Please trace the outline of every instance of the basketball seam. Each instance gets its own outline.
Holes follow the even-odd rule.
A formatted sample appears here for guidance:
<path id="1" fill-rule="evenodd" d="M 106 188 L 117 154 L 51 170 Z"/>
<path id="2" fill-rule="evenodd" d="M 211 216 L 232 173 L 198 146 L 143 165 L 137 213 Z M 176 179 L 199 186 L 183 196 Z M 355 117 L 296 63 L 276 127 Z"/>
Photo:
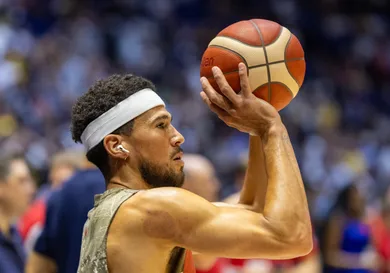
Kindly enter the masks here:
<path id="1" fill-rule="evenodd" d="M 239 56 L 242 60 L 246 66 L 247 68 L 248 66 L 246 59 L 239 53 L 229 48 L 223 46 L 217 45 L 211 45 L 208 47 L 213 47 L 225 49 Z M 224 74 L 226 74 L 225 72 Z"/>
<path id="2" fill-rule="evenodd" d="M 272 62 L 268 63 L 269 64 L 267 65 L 272 65 L 276 64 L 292 62 L 297 61 L 304 60 L 304 58 L 291 58 L 293 59 L 285 60 L 276 61 Z M 250 69 L 251 69 L 265 66 L 268 64 L 259 64 L 261 65 L 255 65 L 247 68 Z"/>
<path id="3" fill-rule="evenodd" d="M 286 88 L 291 94 L 293 99 L 295 97 L 294 94 L 288 86 L 281 82 L 270 82 L 270 84 L 280 84 L 286 87 Z M 253 92 L 254 92 L 260 88 L 267 84 L 268 83 L 265 83 L 261 85 L 256 88 Z M 269 97 L 269 102 L 271 101 Z"/>
<path id="4" fill-rule="evenodd" d="M 216 37 L 221 37 L 226 38 L 232 40 L 233 40 L 247 46 L 256 48 L 260 48 L 263 46 L 261 45 L 262 46 L 253 45 L 246 43 L 233 37 L 223 35 L 219 35 Z"/>
<path id="5" fill-rule="evenodd" d="M 265 46 L 269 46 L 275 43 L 280 37 L 283 31 L 283 27 L 280 25 L 279 24 L 280 30 L 278 36 L 270 43 Z"/>
<path id="6" fill-rule="evenodd" d="M 266 65 L 267 69 L 268 85 L 268 96 L 270 102 L 271 100 L 271 87 L 270 83 L 271 79 L 270 71 L 268 59 L 266 48 L 266 47 L 264 44 L 264 40 L 262 36 L 261 32 L 257 25 L 251 19 L 250 21 L 257 31 L 260 37 L 260 41 L 261 40 L 264 53 L 265 57 Z"/>
<path id="7" fill-rule="evenodd" d="M 304 60 L 304 58 L 300 57 L 302 58 L 294 58 L 287 60 L 276 61 L 274 62 L 269 63 L 269 65 L 273 65 L 276 64 L 292 62 L 297 61 Z M 262 65 L 247 66 L 248 70 L 265 66 L 268 64 L 260 64 Z M 237 70 L 231 70 L 233 71 L 223 72 L 224 75 L 235 73 L 239 71 Z M 212 76 L 208 77 L 206 78 L 209 79 L 213 78 L 213 76 Z"/>
<path id="8" fill-rule="evenodd" d="M 262 45 L 258 46 L 256 45 L 252 45 L 243 41 L 239 40 L 236 38 L 230 36 L 224 35 L 219 35 L 216 37 L 221 37 L 226 38 L 232 40 L 233 40 L 247 46 L 255 48 L 260 48 L 264 46 Z M 276 38 L 268 44 L 265 46 L 269 46 L 275 43 L 281 35 L 283 31 L 283 27 L 279 25 L 280 29 L 280 30 Z"/>
<path id="9" fill-rule="evenodd" d="M 287 90 L 291 93 L 292 97 L 292 100 L 295 96 L 294 93 L 292 91 L 287 85 L 282 82 L 272 82 L 270 83 L 280 84 L 286 87 Z"/>
<path id="10" fill-rule="evenodd" d="M 292 35 L 294 34 L 290 33 L 290 35 L 289 39 L 285 48 L 284 55 L 284 59 L 286 59 L 287 51 L 292 38 Z M 291 73 L 288 68 L 287 63 L 286 64 L 286 68 L 289 74 L 294 80 L 297 84 L 299 89 L 301 87 L 299 83 Z M 303 58 L 302 58 L 303 60 L 305 59 Z"/>

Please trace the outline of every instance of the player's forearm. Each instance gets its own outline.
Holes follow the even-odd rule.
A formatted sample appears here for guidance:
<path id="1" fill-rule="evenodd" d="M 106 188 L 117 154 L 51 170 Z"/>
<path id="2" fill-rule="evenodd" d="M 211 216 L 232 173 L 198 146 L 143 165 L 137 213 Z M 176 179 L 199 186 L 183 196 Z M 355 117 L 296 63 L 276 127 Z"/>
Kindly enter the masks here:
<path id="1" fill-rule="evenodd" d="M 265 200 L 264 215 L 269 221 L 272 226 L 278 229 L 280 236 L 286 236 L 286 240 L 298 241 L 304 243 L 312 244 L 312 231 L 305 190 L 296 158 L 286 129 L 281 122 L 272 127 L 269 132 L 263 135 L 262 140 L 263 143 L 265 164 L 268 177 L 268 186 Z"/>
<path id="2" fill-rule="evenodd" d="M 244 182 L 240 196 L 240 204 L 251 205 L 255 205 L 259 212 L 262 212 L 264 208 L 265 196 L 267 188 L 267 176 L 265 167 L 264 162 L 264 156 L 261 138 L 257 136 L 250 136 L 248 165 L 247 168 Z M 257 196 L 256 200 L 257 204 L 254 204 L 255 198 Z"/>

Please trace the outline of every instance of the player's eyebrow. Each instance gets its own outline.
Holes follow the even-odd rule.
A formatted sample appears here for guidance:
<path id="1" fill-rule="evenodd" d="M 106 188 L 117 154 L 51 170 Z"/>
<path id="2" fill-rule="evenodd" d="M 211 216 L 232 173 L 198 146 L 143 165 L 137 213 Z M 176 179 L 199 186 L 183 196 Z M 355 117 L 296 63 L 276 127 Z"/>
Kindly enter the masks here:
<path id="1" fill-rule="evenodd" d="M 164 115 L 161 115 L 151 120 L 153 121 L 150 123 L 154 123 L 160 120 L 170 120 L 172 123 L 173 117 L 171 116 L 166 114 L 162 114 Z"/>

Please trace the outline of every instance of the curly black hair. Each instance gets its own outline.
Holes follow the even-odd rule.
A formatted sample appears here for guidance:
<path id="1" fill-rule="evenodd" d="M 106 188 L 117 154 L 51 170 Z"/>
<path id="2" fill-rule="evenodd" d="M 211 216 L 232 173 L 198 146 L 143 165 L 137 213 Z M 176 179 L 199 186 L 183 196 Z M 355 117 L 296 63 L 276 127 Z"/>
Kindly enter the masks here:
<path id="1" fill-rule="evenodd" d="M 78 99 L 72 108 L 71 119 L 71 131 L 73 140 L 77 143 L 77 142 L 81 143 L 81 136 L 88 124 L 107 111 L 119 103 L 135 93 L 145 88 L 149 88 L 155 91 L 156 90 L 154 84 L 150 81 L 144 78 L 130 74 L 124 75 L 116 75 L 111 76 L 106 79 L 100 80 L 90 87 L 89 90 Z M 108 181 L 111 174 L 108 162 L 108 154 L 105 149 L 102 140 L 100 143 L 90 150 L 87 154 L 88 160 L 97 166 Z M 113 132 L 111 134 L 130 134 L 133 126 L 133 121 L 130 121 Z"/>

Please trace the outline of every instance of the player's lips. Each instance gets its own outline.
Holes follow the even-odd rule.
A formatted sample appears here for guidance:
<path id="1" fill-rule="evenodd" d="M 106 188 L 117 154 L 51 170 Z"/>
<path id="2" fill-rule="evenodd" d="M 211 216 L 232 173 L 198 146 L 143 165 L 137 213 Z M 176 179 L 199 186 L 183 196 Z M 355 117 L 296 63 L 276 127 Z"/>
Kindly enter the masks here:
<path id="1" fill-rule="evenodd" d="M 181 152 L 177 153 L 174 157 L 173 160 L 182 160 L 183 154 L 183 152 Z"/>

